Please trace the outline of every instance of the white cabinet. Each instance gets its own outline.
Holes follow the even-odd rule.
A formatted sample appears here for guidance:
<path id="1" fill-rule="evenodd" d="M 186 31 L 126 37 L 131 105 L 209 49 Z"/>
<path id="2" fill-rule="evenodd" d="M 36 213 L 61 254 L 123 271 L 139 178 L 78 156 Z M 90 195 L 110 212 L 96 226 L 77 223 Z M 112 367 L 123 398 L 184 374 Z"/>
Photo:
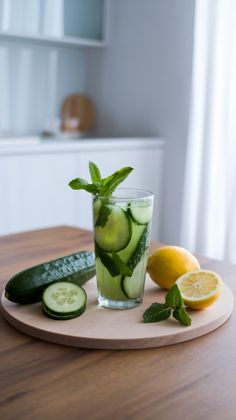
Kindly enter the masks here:
<path id="1" fill-rule="evenodd" d="M 19 0 L 0 0 L 0 32 L 0 37 L 4 39 L 16 41 L 35 42 L 43 44 L 51 44 L 78 47 L 83 46 L 90 47 L 101 47 L 107 44 L 107 28 L 108 0 L 70 0 L 65 1 L 61 0 L 57 0 L 56 3 L 49 0 L 39 1 L 29 0 L 25 1 Z"/>
<path id="2" fill-rule="evenodd" d="M 0 235 L 38 228 L 67 224 L 92 229 L 91 195 L 85 192 L 72 190 L 67 186 L 69 181 L 78 176 L 89 180 L 88 162 L 93 161 L 98 164 L 104 177 L 118 169 L 124 166 L 132 166 L 134 170 L 122 186 L 141 188 L 153 191 L 155 195 L 155 202 L 153 222 L 153 238 L 158 239 L 160 218 L 163 154 L 163 141 L 156 139 L 94 139 L 72 142 L 45 142 L 37 145 L 0 148 Z"/>
<path id="3" fill-rule="evenodd" d="M 0 212 L 0 234 L 4 234 L 47 226 L 51 226 L 60 224 L 64 224 L 69 222 L 73 223 L 75 219 L 75 198 L 71 189 L 67 187 L 68 182 L 74 175 L 73 169 L 75 165 L 76 156 L 72 154 L 68 154 L 64 156 L 59 154 L 42 154 L 30 155 L 6 156 L 0 158 L 0 195 L 1 199 Z"/>

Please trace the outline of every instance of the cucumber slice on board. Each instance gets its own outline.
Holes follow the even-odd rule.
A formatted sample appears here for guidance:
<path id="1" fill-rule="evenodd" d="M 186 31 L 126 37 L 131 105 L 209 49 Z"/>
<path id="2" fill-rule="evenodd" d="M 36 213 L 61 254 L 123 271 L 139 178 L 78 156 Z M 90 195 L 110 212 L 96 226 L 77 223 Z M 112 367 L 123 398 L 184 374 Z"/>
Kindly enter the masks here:
<path id="1" fill-rule="evenodd" d="M 128 216 L 119 206 L 113 205 L 108 207 L 112 208 L 111 209 L 105 226 L 95 226 L 95 240 L 99 247 L 103 250 L 109 252 L 113 251 L 117 252 L 125 248 L 128 244 L 131 238 L 132 231 L 131 224 L 130 220 Z"/>
<path id="2" fill-rule="evenodd" d="M 145 279 L 146 270 L 147 262 L 147 253 L 145 253 L 142 258 L 136 266 L 131 277 L 123 277 L 121 283 L 121 287 L 125 295 L 130 299 L 135 299 L 141 296 L 143 291 Z"/>
<path id="3" fill-rule="evenodd" d="M 42 298 L 43 306 L 43 310 L 45 314 L 56 319 L 66 319 L 73 318 L 80 315 L 84 312 L 86 307 L 87 297 L 86 292 L 80 287 L 72 283 L 68 282 L 56 282 L 47 287 L 44 292 Z"/>
<path id="4" fill-rule="evenodd" d="M 57 315 L 49 311 L 49 310 L 43 303 L 42 306 L 42 310 L 45 315 L 50 318 L 56 320 L 69 320 L 78 317 L 77 313 L 68 315 Z"/>
<path id="5" fill-rule="evenodd" d="M 117 277 L 112 277 L 107 269 L 102 263 L 100 259 L 101 258 L 96 258 L 96 269 L 98 281 L 98 289 L 101 295 L 102 296 L 108 299 L 119 301 L 123 301 L 128 300 L 126 296 L 123 292 L 121 288 L 121 283 L 122 277 L 121 275 L 115 276 Z"/>
<path id="6" fill-rule="evenodd" d="M 134 220 L 135 221 L 139 224 L 141 224 L 141 225 L 149 223 L 152 217 L 153 207 L 149 202 L 143 202 L 137 203 L 139 202 L 135 202 L 130 204 L 129 209 L 131 215 Z"/>

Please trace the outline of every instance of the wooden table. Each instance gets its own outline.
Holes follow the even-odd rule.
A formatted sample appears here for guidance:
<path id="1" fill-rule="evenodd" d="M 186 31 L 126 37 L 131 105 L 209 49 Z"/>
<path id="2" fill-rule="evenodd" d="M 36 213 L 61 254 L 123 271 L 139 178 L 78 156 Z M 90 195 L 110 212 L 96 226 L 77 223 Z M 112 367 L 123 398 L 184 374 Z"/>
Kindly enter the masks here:
<path id="1" fill-rule="evenodd" d="M 233 316 L 222 327 L 207 335 L 191 341 L 171 346 L 146 350 L 114 351 L 79 349 L 44 342 L 22 334 L 9 325 L 1 318 L 0 323 L 0 373 L 1 400 L 0 415 L 1 420 L 30 419 L 73 419 L 83 420 L 104 419 L 115 419 L 124 420 L 128 419 L 187 420 L 226 420 L 236 420 L 236 318 L 234 310 Z M 84 249 L 92 249 L 92 236 L 90 232 L 70 227 L 59 227 L 7 236 L 0 238 L 0 274 L 1 290 L 12 275 L 28 266 Z M 236 266 L 205 259 L 200 259 L 202 266 L 215 270 L 220 273 L 236 295 Z"/>

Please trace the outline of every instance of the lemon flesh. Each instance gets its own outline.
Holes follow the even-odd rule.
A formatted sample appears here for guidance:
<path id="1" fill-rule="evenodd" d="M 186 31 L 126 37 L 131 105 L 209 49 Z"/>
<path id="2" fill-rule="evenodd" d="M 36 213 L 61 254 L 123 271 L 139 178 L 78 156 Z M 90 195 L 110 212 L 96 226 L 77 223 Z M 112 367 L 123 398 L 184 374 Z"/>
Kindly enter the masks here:
<path id="1" fill-rule="evenodd" d="M 206 308 L 210 306 L 217 300 L 221 293 L 222 284 L 223 284 L 222 280 L 218 274 L 210 270 L 198 270 L 196 271 L 190 272 L 181 276 L 176 282 L 178 286 L 185 303 L 189 308 L 201 310 Z"/>
<path id="2" fill-rule="evenodd" d="M 165 246 L 155 250 L 149 258 L 148 261 L 147 270 L 152 280 L 158 285 L 168 290 L 176 281 L 180 276 L 186 273 L 200 268 L 199 262 L 190 252 L 185 249 L 181 247 L 175 246 Z"/>

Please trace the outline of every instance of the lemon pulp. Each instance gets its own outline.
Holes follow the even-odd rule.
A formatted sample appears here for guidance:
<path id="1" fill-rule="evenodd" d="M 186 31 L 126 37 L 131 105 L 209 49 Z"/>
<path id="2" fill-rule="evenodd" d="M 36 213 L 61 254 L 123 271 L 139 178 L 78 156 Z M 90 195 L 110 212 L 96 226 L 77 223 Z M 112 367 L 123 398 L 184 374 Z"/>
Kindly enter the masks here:
<path id="1" fill-rule="evenodd" d="M 176 282 L 186 305 L 193 309 L 204 309 L 212 305 L 218 298 L 220 296 L 222 284 L 222 280 L 218 274 L 210 270 L 198 270 L 191 272 L 187 273 L 178 278 Z"/>

